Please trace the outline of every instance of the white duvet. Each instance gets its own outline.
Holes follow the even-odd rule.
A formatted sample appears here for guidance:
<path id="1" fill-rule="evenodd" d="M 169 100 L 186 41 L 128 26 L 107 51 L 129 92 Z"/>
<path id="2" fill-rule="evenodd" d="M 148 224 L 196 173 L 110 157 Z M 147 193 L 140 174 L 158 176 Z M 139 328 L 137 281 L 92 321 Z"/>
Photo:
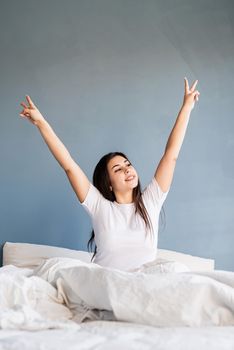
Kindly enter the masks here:
<path id="1" fill-rule="evenodd" d="M 7 329 L 38 330 L 53 328 L 80 327 L 71 321 L 72 315 L 71 311 L 64 305 L 64 301 L 55 288 L 50 283 L 39 277 L 33 275 L 33 270 L 22 268 L 18 268 L 12 265 L 7 265 L 0 268 L 0 329 Z"/>
<path id="2" fill-rule="evenodd" d="M 97 319 L 125 321 L 161 327 L 186 326 L 221 326 L 234 325 L 234 273 L 226 271 L 199 272 L 191 272 L 181 264 L 162 261 L 156 261 L 145 265 L 139 270 L 128 272 L 102 267 L 92 263 L 85 263 L 76 259 L 64 258 L 53 258 L 46 261 L 35 270 L 19 269 L 10 265 L 0 268 L 0 328 L 38 329 L 70 327 L 79 327 L 78 323 L 88 319 L 92 320 Z"/>
<path id="3" fill-rule="evenodd" d="M 170 268 L 164 268 L 169 264 L 163 261 L 160 265 L 156 261 L 146 265 L 140 270 L 132 272 L 126 272 L 66 258 L 54 258 L 49 260 L 35 271 L 37 275 L 56 286 L 67 305 L 74 315 L 73 319 L 81 322 L 86 317 L 92 319 L 113 319 L 162 327 L 175 326 L 215 326 L 234 325 L 234 273 L 226 271 L 198 272 L 192 272 L 177 263 L 171 263 Z"/>

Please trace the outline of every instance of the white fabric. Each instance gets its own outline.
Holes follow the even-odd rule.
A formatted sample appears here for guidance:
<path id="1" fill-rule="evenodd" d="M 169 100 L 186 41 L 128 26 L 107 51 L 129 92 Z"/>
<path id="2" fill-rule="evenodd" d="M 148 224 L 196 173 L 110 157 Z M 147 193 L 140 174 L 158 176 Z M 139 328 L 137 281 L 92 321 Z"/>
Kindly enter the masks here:
<path id="1" fill-rule="evenodd" d="M 65 298 L 67 306 L 74 312 L 80 313 L 76 319 L 82 321 L 81 313 L 83 308 L 83 316 L 92 318 L 92 314 L 88 314 L 88 310 L 106 310 L 113 313 L 113 319 L 130 322 L 145 324 L 160 327 L 191 326 L 223 326 L 234 325 L 234 272 L 223 271 L 195 272 L 189 271 L 181 272 L 173 272 L 172 265 L 167 273 L 155 261 L 145 265 L 146 269 L 133 272 L 128 272 L 102 267 L 96 264 L 85 263 L 77 260 L 56 258 L 58 259 L 50 259 L 34 272 L 40 277 L 59 287 L 60 292 Z"/>
<path id="2" fill-rule="evenodd" d="M 115 201 L 112 202 L 104 198 L 97 188 L 91 184 L 87 195 L 85 199 L 81 204 L 89 214 L 92 220 L 93 227 L 95 234 L 95 242 L 97 246 L 97 253 L 93 261 L 98 265 L 115 268 L 126 271 L 140 266 L 145 263 L 156 259 L 158 238 L 158 222 L 160 211 L 169 191 L 163 193 L 154 176 L 152 180 L 142 193 L 142 198 L 153 227 L 152 238 L 148 229 L 146 236 L 146 230 L 145 223 L 140 215 L 135 213 L 135 203 L 125 204 L 120 204 Z"/>
<path id="3" fill-rule="evenodd" d="M 123 349 L 145 349 L 150 350 L 157 349 L 172 350 L 176 349 L 185 350 L 208 350 L 230 350 L 234 348 L 234 318 L 233 304 L 234 273 L 225 271 L 195 272 L 179 272 L 187 269 L 181 264 L 160 260 L 147 264 L 135 273 L 120 271 L 82 262 L 76 259 L 60 258 L 53 258 L 44 263 L 35 270 L 18 268 L 14 266 L 5 266 L 0 269 L 0 350 L 6 349 L 11 350 L 19 349 L 30 350 L 49 349 L 54 350 L 71 349 L 78 349 L 90 350 L 95 348 L 116 350 Z M 78 323 L 82 318 L 77 313 L 83 311 L 86 315 L 86 320 L 107 318 L 108 314 L 115 321 L 95 321 L 78 324 L 71 320 L 71 312 Z M 71 306 L 70 310 L 63 305 L 62 301 L 66 302 L 67 306 Z M 102 309 L 110 307 L 110 312 Z"/>
<path id="4" fill-rule="evenodd" d="M 22 269 L 9 265 L 0 268 L 0 329 L 7 329 L 41 330 L 42 329 L 55 328 L 78 327 L 71 321 L 68 320 L 72 318 L 72 312 L 64 305 L 64 301 L 62 297 L 58 295 L 56 288 L 46 281 L 39 277 L 32 275 L 33 270 L 27 269 Z"/>
<path id="5" fill-rule="evenodd" d="M 234 327 L 175 327 L 167 328 L 155 327 L 125 322 L 92 321 L 94 322 L 81 323 L 79 330 L 73 329 L 57 329 L 43 330 L 35 332 L 19 330 L 1 330 L 0 335 L 0 350 L 111 350 L 209 350 L 234 350 Z"/>
<path id="6" fill-rule="evenodd" d="M 171 250 L 162 249 L 158 249 L 157 254 L 157 258 L 165 259 L 167 260 L 174 261 L 187 265 L 190 270 L 193 271 L 210 271 L 215 269 L 215 260 L 213 259 L 204 258 L 191 255 Z"/>
<path id="7" fill-rule="evenodd" d="M 6 242 L 3 247 L 3 265 L 13 265 L 19 267 L 28 268 L 33 269 L 40 265 L 44 260 L 54 257 L 68 257 L 73 259 L 77 259 L 86 262 L 90 262 L 93 254 L 85 251 L 80 251 L 59 247 L 44 245 L 32 244 L 26 243 Z M 181 263 L 187 266 L 190 270 L 195 271 L 210 270 L 214 270 L 214 260 L 212 259 L 203 258 L 175 251 L 162 249 L 158 248 L 157 253 L 157 258 L 164 259 Z"/>
<path id="8" fill-rule="evenodd" d="M 45 260 L 49 258 L 56 257 L 67 257 L 81 260 L 85 262 L 90 262 L 93 254 L 83 251 L 75 250 L 59 247 L 44 245 L 26 243 L 10 242 L 5 242 L 3 249 L 3 265 L 13 265 L 18 267 L 34 269 L 39 265 Z"/>

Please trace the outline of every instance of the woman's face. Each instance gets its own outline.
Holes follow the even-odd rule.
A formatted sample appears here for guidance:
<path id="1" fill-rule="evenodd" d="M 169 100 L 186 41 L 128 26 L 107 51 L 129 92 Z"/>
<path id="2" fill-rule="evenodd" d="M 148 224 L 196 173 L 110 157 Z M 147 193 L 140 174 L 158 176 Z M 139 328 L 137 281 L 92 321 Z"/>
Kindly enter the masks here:
<path id="1" fill-rule="evenodd" d="M 108 172 L 112 189 L 115 192 L 125 192 L 136 187 L 138 184 L 138 176 L 136 171 L 129 161 L 125 158 L 121 156 L 115 156 L 108 162 L 107 167 Z"/>

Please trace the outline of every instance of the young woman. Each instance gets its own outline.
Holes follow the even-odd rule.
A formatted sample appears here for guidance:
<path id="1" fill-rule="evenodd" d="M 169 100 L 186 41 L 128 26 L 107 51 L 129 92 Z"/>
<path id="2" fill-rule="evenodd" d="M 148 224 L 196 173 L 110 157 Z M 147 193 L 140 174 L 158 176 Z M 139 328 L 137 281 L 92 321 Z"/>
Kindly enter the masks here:
<path id="1" fill-rule="evenodd" d="M 158 165 L 153 178 L 142 193 L 137 172 L 126 155 L 120 152 L 109 153 L 102 157 L 96 166 L 93 176 L 93 185 L 88 179 L 80 167 L 73 159 L 68 151 L 28 95 L 26 97 L 28 105 L 22 101 L 23 109 L 19 116 L 27 119 L 32 123 L 37 126 L 48 147 L 65 172 L 81 204 L 91 217 L 93 228 L 92 235 L 89 241 L 91 244 L 95 239 L 95 263 L 104 266 L 129 271 L 136 269 L 142 265 L 155 259 L 157 252 L 158 228 L 158 221 L 161 208 L 170 188 L 176 163 L 188 124 L 191 112 L 200 94 L 196 89 L 197 79 L 190 88 L 186 78 L 184 78 L 185 87 L 183 103 L 165 148 L 163 156 Z"/>

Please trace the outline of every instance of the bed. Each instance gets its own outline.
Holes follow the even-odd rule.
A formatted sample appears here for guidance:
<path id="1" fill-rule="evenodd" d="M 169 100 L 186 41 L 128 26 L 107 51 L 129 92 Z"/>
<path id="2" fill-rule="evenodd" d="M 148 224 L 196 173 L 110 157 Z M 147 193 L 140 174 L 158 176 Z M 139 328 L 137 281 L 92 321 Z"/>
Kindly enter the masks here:
<path id="1" fill-rule="evenodd" d="M 33 244 L 5 242 L 3 249 L 3 265 L 0 269 L 0 305 L 1 309 L 0 320 L 0 349 L 115 349 L 208 349 L 234 349 L 234 277 L 232 272 L 220 271 L 215 270 L 214 260 L 206 259 L 168 250 L 159 249 L 156 261 L 145 266 L 143 270 L 132 273 L 127 273 L 100 268 L 90 263 L 91 254 L 86 252 Z M 158 305 L 155 304 L 155 298 L 151 299 L 151 288 L 157 297 Z M 178 292 L 176 305 L 171 295 Z M 176 284 L 170 289 L 170 281 L 174 279 Z M 197 293 L 197 287 L 202 285 L 202 292 Z M 188 306 L 193 314 L 188 314 Z M 188 301 L 188 295 L 193 297 Z M 195 304 L 191 309 L 191 302 Z"/>

